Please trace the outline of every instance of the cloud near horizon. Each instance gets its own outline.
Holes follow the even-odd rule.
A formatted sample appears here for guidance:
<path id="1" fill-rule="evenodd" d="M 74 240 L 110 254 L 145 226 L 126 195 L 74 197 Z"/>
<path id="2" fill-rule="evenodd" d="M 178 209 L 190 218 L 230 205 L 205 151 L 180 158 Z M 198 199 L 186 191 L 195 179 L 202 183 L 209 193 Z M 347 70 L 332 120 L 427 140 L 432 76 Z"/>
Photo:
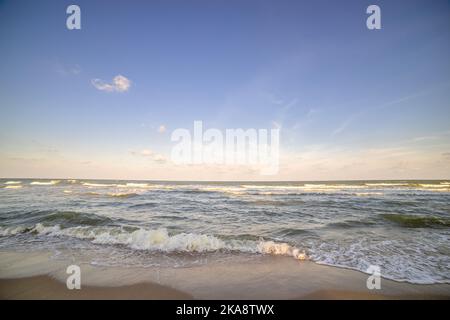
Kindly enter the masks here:
<path id="1" fill-rule="evenodd" d="M 131 86 L 131 81 L 127 78 L 126 77 L 121 75 L 118 75 L 113 78 L 112 83 L 107 83 L 100 79 L 92 79 L 91 82 L 93 86 L 97 89 L 102 91 L 113 92 L 124 92 L 128 91 Z"/>
<path id="2" fill-rule="evenodd" d="M 144 149 L 140 151 L 135 151 L 133 150 L 129 152 L 134 156 L 138 156 L 147 157 L 151 159 L 153 161 L 160 164 L 166 163 L 169 160 L 162 154 L 160 154 L 153 151 L 149 149 Z"/>
<path id="3" fill-rule="evenodd" d="M 163 133 L 166 132 L 166 126 L 163 124 L 159 126 L 158 131 L 159 133 Z"/>

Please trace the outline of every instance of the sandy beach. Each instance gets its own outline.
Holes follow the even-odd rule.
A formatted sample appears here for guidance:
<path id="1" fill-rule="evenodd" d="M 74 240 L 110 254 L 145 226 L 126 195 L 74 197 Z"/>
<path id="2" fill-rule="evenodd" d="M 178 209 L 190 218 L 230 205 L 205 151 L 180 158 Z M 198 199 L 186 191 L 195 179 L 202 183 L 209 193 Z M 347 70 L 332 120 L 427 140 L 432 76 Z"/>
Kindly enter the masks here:
<path id="1" fill-rule="evenodd" d="M 182 292 L 171 288 L 153 283 L 143 283 L 126 286 L 110 287 L 87 286 L 79 290 L 68 290 L 65 284 L 48 276 L 36 276 L 24 278 L 0 280 L 0 298 L 3 299 L 91 299 L 148 299 L 152 300 L 159 299 L 192 299 L 191 295 Z"/>
<path id="2" fill-rule="evenodd" d="M 333 267 L 323 266 L 307 261 L 300 262 L 284 257 L 262 257 L 257 261 L 242 263 L 219 264 L 213 263 L 196 267 L 184 268 L 127 268 L 103 267 L 81 264 L 82 276 L 81 290 L 68 290 L 65 283 L 66 276 L 65 269 L 71 262 L 50 259 L 50 255 L 42 252 L 32 253 L 0 252 L 0 299 L 7 299 L 450 299 L 450 285 L 446 284 L 422 285 L 403 283 L 382 279 L 382 290 L 367 290 L 366 285 L 367 275 L 356 271 Z"/>

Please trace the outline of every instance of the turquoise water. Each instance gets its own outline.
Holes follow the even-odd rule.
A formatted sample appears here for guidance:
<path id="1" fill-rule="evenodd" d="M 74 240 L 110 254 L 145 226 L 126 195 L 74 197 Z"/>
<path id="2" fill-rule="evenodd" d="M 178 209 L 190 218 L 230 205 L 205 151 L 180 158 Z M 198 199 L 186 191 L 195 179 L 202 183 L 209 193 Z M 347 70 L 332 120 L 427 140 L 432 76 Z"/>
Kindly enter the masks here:
<path id="1" fill-rule="evenodd" d="M 385 278 L 416 283 L 450 283 L 450 181 L 389 181 L 264 183 L 244 182 L 228 183 L 64 180 L 1 179 L 0 184 L 0 250 L 51 250 L 57 256 L 75 254 L 95 265 L 187 267 L 198 264 L 204 264 L 214 259 L 226 261 L 230 259 L 256 259 L 262 255 L 284 255 L 291 258 L 364 271 L 371 265 L 379 265 Z"/>

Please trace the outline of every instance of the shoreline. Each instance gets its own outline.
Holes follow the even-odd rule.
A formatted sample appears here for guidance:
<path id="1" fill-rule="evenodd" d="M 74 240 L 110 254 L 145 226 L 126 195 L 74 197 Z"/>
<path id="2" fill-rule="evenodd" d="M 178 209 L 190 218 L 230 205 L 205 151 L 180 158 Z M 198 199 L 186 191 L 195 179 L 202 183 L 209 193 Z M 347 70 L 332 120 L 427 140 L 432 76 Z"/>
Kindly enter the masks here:
<path id="1" fill-rule="evenodd" d="M 14 252 L 0 251 L 0 299 L 178 299 L 188 300 L 193 299 L 234 299 L 238 300 L 249 299 L 274 300 L 289 299 L 450 299 L 450 284 L 414 284 L 389 280 L 382 278 L 380 290 L 367 290 L 366 283 L 368 275 L 358 271 L 316 264 L 310 261 L 298 261 L 288 257 L 270 256 L 261 256 L 254 260 L 223 263 L 213 261 L 203 265 L 181 268 L 104 267 L 79 262 L 81 270 L 81 290 L 68 290 L 65 283 L 68 276 L 65 269 L 72 264 L 77 264 L 76 261 L 54 259 L 49 252 Z"/>

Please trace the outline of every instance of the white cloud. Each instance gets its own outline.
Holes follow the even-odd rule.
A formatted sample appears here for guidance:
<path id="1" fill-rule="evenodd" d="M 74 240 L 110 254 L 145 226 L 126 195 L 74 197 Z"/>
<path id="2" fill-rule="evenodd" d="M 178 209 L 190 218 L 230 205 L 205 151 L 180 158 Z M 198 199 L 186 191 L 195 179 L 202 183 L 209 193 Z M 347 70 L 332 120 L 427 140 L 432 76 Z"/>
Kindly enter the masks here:
<path id="1" fill-rule="evenodd" d="M 166 126 L 162 124 L 162 125 L 159 126 L 158 131 L 160 133 L 164 133 L 166 130 Z"/>
<path id="2" fill-rule="evenodd" d="M 77 64 L 73 65 L 64 65 L 60 63 L 55 63 L 54 66 L 54 70 L 58 73 L 63 76 L 68 76 L 73 75 L 75 76 L 80 74 L 82 70 L 81 71 L 81 67 Z"/>
<path id="3" fill-rule="evenodd" d="M 98 79 L 92 79 L 91 82 L 93 86 L 99 90 L 111 92 L 115 89 L 114 88 L 111 84 L 104 83 L 102 80 Z"/>
<path id="4" fill-rule="evenodd" d="M 100 79 L 92 79 L 91 82 L 93 86 L 99 90 L 103 91 L 112 92 L 114 91 L 119 92 L 124 92 L 128 91 L 131 85 L 131 81 L 127 78 L 121 75 L 118 75 L 113 78 L 112 83 L 107 83 Z"/>
<path id="5" fill-rule="evenodd" d="M 128 90 L 131 85 L 131 81 L 125 77 L 120 75 L 119 75 L 115 77 L 114 76 L 113 82 L 116 90 L 120 92 L 128 91 Z"/>
<path id="6" fill-rule="evenodd" d="M 155 162 L 160 163 L 165 163 L 167 162 L 167 158 L 164 155 L 160 154 L 155 154 L 152 158 Z"/>
<path id="7" fill-rule="evenodd" d="M 131 154 L 135 156 L 147 157 L 154 162 L 161 164 L 163 164 L 167 162 L 167 157 L 162 154 L 156 153 L 149 149 L 144 149 L 140 151 L 130 151 Z"/>
<path id="8" fill-rule="evenodd" d="M 152 151 L 148 149 L 145 149 L 141 151 L 140 154 L 144 156 L 149 156 L 153 155 L 153 152 Z"/>

